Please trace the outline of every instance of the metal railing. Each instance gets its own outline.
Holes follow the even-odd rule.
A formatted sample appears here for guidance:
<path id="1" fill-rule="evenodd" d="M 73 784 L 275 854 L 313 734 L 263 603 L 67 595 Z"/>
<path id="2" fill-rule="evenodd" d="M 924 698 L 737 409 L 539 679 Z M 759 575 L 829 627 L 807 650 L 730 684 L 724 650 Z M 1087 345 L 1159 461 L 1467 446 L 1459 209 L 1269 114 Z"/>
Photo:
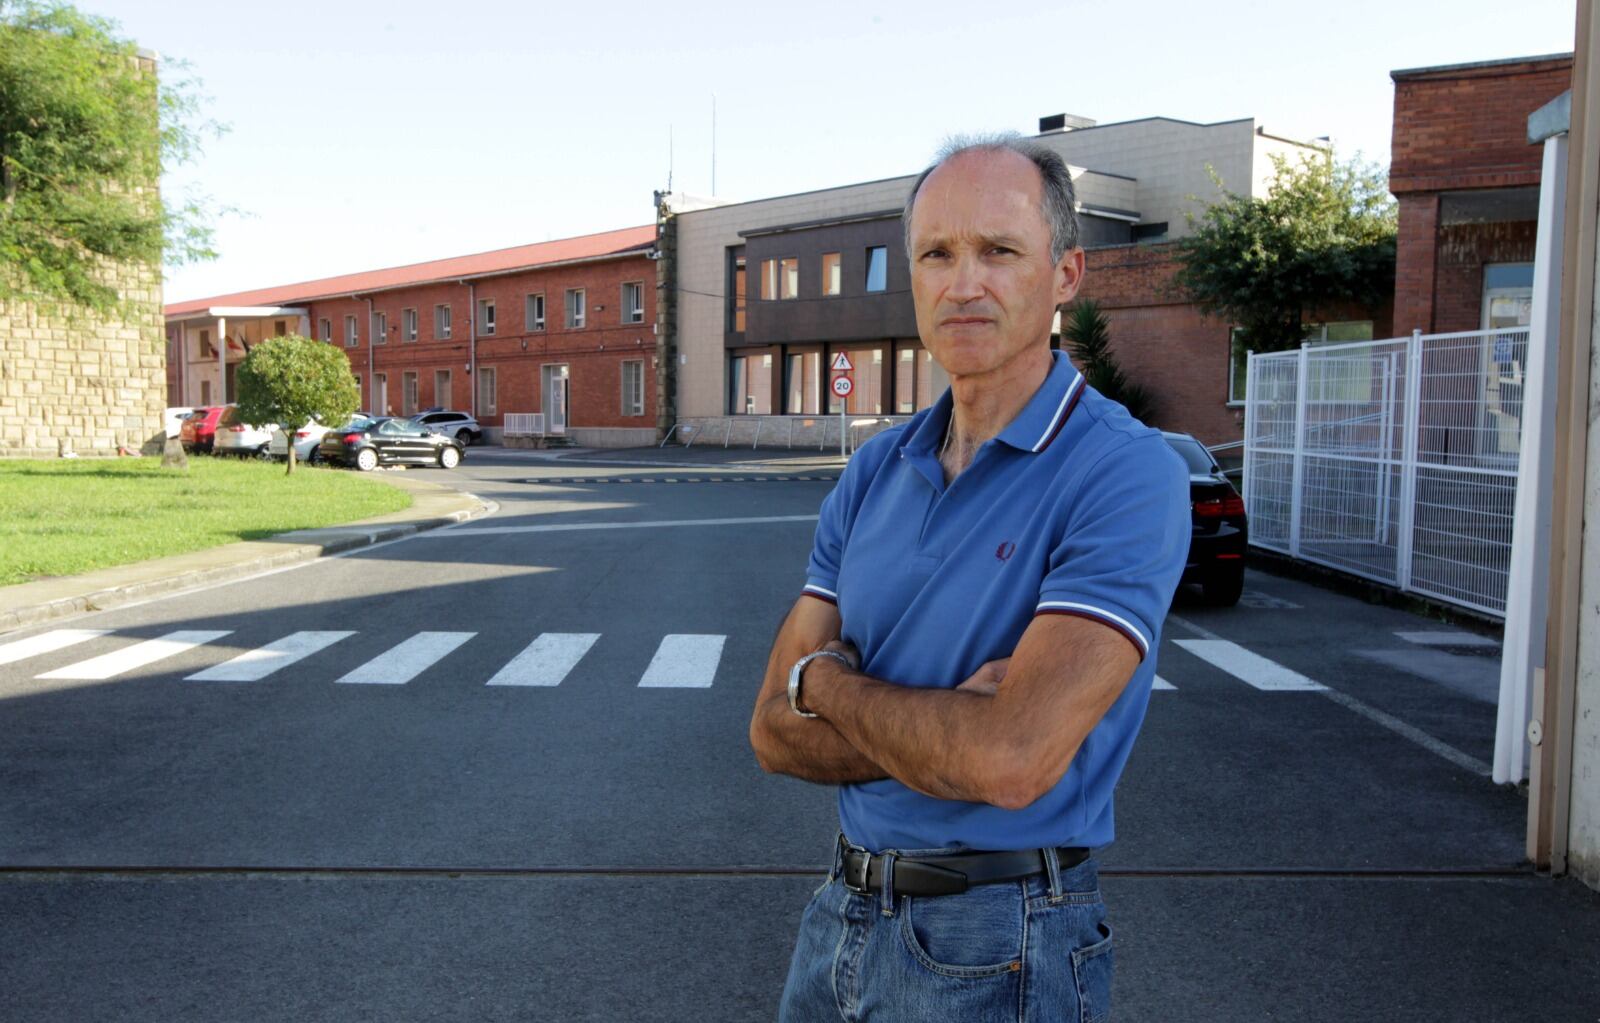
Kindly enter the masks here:
<path id="1" fill-rule="evenodd" d="M 1247 373 L 1244 486 L 1252 544 L 1497 616 L 1504 616 L 1520 438 L 1522 377 L 1528 334 L 1525 328 L 1466 332 L 1320 346 L 1250 357 Z"/>
<path id="2" fill-rule="evenodd" d="M 845 420 L 842 426 L 838 415 L 816 414 L 771 416 L 745 415 L 683 418 L 674 423 L 658 446 L 663 448 L 676 437 L 684 447 L 720 443 L 723 448 L 747 443 L 751 449 L 759 448 L 764 438 L 769 446 L 793 449 L 797 446 L 814 447 L 819 451 L 842 446 L 851 453 L 857 448 L 863 431 L 875 426 L 881 429 L 910 419 L 909 415 L 862 417 Z"/>
<path id="3" fill-rule="evenodd" d="M 543 436 L 545 432 L 544 413 L 508 413 L 504 415 L 502 432 L 504 436 Z"/>

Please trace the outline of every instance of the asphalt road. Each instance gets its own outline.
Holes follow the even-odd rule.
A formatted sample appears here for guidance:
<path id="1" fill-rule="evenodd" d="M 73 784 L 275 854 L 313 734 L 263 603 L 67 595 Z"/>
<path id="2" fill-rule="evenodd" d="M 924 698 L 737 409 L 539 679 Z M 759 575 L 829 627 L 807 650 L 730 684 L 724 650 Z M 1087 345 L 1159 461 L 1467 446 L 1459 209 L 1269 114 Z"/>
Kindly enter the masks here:
<path id="1" fill-rule="evenodd" d="M 751 1020 L 772 1018 L 798 918 L 835 834 L 832 792 L 759 772 L 746 745 L 748 717 L 772 633 L 799 590 L 816 508 L 830 486 L 827 470 L 597 466 L 477 452 L 457 473 L 425 472 L 499 502 L 494 517 L 270 575 L 0 637 L 0 1017 L 9 1020 Z M 1600 1019 L 1600 895 L 1533 875 L 1521 861 L 1525 797 L 1489 781 L 1499 649 L 1476 633 L 1252 571 L 1243 605 L 1219 611 L 1182 592 L 1167 623 L 1149 718 L 1118 794 L 1119 839 L 1101 858 L 1119 943 L 1118 1019 Z"/>

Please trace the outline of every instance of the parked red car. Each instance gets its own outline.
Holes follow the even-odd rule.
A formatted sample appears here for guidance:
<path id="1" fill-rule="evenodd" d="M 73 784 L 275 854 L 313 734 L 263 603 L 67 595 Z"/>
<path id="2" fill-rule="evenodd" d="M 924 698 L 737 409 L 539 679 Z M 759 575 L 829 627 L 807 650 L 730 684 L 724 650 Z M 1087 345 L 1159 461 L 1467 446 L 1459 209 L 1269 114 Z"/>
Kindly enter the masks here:
<path id="1" fill-rule="evenodd" d="M 209 452 L 213 450 L 217 425 L 224 411 L 224 406 L 198 408 L 183 422 L 180 429 L 180 440 L 186 452 Z"/>

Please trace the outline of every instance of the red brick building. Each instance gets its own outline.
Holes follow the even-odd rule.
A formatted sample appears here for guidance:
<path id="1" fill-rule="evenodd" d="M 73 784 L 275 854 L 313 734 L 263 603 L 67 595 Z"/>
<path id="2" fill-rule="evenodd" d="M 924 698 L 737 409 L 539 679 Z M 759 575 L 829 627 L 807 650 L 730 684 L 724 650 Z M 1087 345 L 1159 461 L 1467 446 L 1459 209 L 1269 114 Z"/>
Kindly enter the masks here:
<path id="1" fill-rule="evenodd" d="M 1532 270 L 1542 150 L 1527 141 L 1527 116 L 1569 88 L 1573 56 L 1565 54 L 1393 71 L 1395 91 L 1390 189 L 1400 205 L 1394 320 L 1396 331 L 1450 332 L 1526 324 L 1532 291 Z"/>
<path id="2" fill-rule="evenodd" d="M 167 305 L 169 404 L 195 406 L 233 400 L 233 374 L 251 345 L 271 336 L 298 331 L 344 348 L 361 389 L 363 409 L 375 414 L 408 415 L 436 406 L 472 412 L 495 440 L 502 435 L 508 413 L 543 413 L 548 432 L 562 432 L 584 446 L 629 446 L 655 440 L 656 376 L 654 226 L 646 226 Z"/>

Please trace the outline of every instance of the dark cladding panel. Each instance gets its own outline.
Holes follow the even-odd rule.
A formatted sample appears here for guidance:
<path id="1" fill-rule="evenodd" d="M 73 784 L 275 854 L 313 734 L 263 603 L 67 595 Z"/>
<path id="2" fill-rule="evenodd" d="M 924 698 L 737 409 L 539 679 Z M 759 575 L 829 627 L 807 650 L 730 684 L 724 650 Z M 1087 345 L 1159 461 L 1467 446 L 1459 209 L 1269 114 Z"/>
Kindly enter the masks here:
<path id="1" fill-rule="evenodd" d="M 747 238 L 745 249 L 749 279 L 745 332 L 742 338 L 725 335 L 727 346 L 868 340 L 917 336 L 909 273 L 899 216 L 756 233 Z M 760 283 L 763 261 L 791 258 L 799 260 L 799 285 L 797 298 L 762 300 Z M 883 292 L 867 292 L 868 250 L 882 246 L 887 254 L 887 282 Z M 828 253 L 840 254 L 840 294 L 824 295 L 823 256 Z"/>

